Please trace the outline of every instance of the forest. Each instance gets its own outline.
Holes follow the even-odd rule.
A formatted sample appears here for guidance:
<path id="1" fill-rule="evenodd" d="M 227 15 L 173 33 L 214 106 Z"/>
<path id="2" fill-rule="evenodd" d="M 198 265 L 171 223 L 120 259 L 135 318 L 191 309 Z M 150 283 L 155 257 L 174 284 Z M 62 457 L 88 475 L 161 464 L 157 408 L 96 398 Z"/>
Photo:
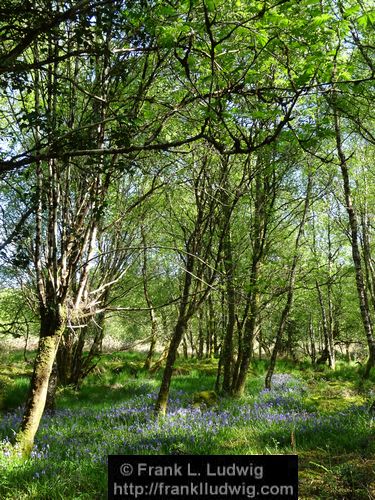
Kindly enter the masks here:
<path id="1" fill-rule="evenodd" d="M 370 0 L 2 0 L 0 7 L 0 497 L 5 499 L 106 498 L 107 455 L 231 454 L 235 455 L 292 454 L 299 456 L 299 498 L 375 499 L 375 6 Z"/>

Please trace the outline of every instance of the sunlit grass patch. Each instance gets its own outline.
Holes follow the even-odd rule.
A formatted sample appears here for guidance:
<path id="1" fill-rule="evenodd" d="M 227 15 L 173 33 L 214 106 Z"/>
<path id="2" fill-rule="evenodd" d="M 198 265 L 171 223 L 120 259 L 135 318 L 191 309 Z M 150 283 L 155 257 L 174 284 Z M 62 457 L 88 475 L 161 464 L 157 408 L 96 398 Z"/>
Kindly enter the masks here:
<path id="1" fill-rule="evenodd" d="M 20 406 L 24 403 L 27 396 L 28 391 L 30 382 L 30 377 L 20 376 L 4 387 L 1 400 L 0 407 L 7 410 L 11 410 L 16 408 Z"/>
<path id="2" fill-rule="evenodd" d="M 374 498 L 375 494 L 375 460 L 373 458 L 363 458 L 354 453 L 339 454 L 335 454 L 327 447 L 324 449 L 310 450 L 299 453 L 299 491 L 302 493 L 298 496 L 301 500 L 315 498 L 329 499 L 338 498 L 359 500 L 360 499 L 366 500 Z"/>

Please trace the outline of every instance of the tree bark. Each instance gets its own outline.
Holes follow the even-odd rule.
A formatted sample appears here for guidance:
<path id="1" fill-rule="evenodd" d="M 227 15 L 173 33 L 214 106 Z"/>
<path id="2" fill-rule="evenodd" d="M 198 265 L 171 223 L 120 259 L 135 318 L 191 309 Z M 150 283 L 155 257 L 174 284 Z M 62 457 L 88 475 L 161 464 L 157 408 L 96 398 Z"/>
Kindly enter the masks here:
<path id="1" fill-rule="evenodd" d="M 242 346 L 243 328 L 243 321 L 242 323 L 237 320 L 237 337 L 238 341 L 237 356 L 234 366 L 233 375 L 232 379 L 231 392 L 232 392 L 235 386 L 238 379 L 239 372 L 242 360 L 243 350 Z M 246 317 L 245 320 L 246 322 Z"/>
<path id="2" fill-rule="evenodd" d="M 58 375 L 56 357 L 52 367 L 51 374 L 49 378 L 45 408 L 45 411 L 51 413 L 49 414 L 54 414 L 56 409 L 56 394 L 58 383 Z"/>
<path id="3" fill-rule="evenodd" d="M 362 241 L 362 251 L 364 263 L 367 287 L 370 297 L 373 310 L 375 312 L 375 272 L 373 264 L 373 259 L 371 250 L 370 237 L 370 224 L 367 203 L 367 190 L 366 188 L 364 207 L 362 208 L 361 215 Z"/>
<path id="4" fill-rule="evenodd" d="M 144 365 L 144 369 L 149 370 L 150 370 L 152 364 L 152 360 L 155 353 L 156 346 L 157 340 L 157 332 L 158 330 L 156 316 L 153 311 L 154 310 L 150 310 L 151 322 L 151 339 L 149 348 L 146 359 Z"/>

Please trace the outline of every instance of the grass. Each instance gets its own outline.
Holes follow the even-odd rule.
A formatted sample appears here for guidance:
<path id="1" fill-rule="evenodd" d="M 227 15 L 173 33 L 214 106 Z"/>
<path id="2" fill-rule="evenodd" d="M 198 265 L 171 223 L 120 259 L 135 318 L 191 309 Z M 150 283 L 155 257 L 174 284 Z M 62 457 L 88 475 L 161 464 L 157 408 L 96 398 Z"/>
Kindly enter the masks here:
<path id="1" fill-rule="evenodd" d="M 13 352 L 11 362 L 7 357 L 0 366 L 3 393 L 0 423 L 0 438 L 3 452 L 0 457 L 0 499 L 101 499 L 106 497 L 106 459 L 108 454 L 273 454 L 296 453 L 299 457 L 300 499 L 334 498 L 351 499 L 375 499 L 375 424 L 368 410 L 369 402 L 374 395 L 374 379 L 361 386 L 355 365 L 339 364 L 335 373 L 323 368 L 317 372 L 308 364 L 296 365 L 287 361 L 279 361 L 271 392 L 263 390 L 266 363 L 258 361 L 252 365 L 245 397 L 235 400 L 214 397 L 212 391 L 215 380 L 216 360 L 179 360 L 172 385 L 168 414 L 160 420 L 154 419 L 152 410 L 160 383 L 161 372 L 151 376 L 142 369 L 143 357 L 136 353 L 122 353 L 105 356 L 100 365 L 85 382 L 80 392 L 67 388 L 59 390 L 56 415 L 43 417 L 32 456 L 26 463 L 9 457 L 9 440 L 19 424 L 31 366 L 24 362 L 21 355 Z"/>

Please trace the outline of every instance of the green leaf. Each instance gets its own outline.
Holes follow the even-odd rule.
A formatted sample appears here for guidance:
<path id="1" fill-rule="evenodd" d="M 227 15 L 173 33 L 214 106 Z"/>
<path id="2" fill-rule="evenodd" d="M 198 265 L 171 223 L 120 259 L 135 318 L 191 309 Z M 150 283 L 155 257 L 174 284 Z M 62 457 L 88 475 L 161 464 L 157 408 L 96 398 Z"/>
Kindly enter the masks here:
<path id="1" fill-rule="evenodd" d="M 263 47 L 267 44 L 268 40 L 268 38 L 267 34 L 263 33 L 257 33 L 256 38 L 257 41 L 260 46 Z"/>
<path id="2" fill-rule="evenodd" d="M 308 65 L 301 76 L 297 78 L 296 83 L 298 85 L 303 85 L 307 83 L 310 80 L 314 73 L 315 69 L 316 68 L 312 65 Z"/>
<path id="3" fill-rule="evenodd" d="M 164 16 L 168 16 L 176 14 L 175 13 L 175 9 L 172 7 L 167 5 L 163 5 L 160 9 L 160 13 Z"/>
<path id="4" fill-rule="evenodd" d="M 343 80 L 349 80 L 352 78 L 352 74 L 349 71 L 343 70 L 339 72 L 339 78 Z"/>
<path id="5" fill-rule="evenodd" d="M 356 5 L 349 8 L 347 8 L 344 12 L 344 18 L 348 18 L 355 14 L 360 10 L 360 6 L 358 5 Z"/>
<path id="6" fill-rule="evenodd" d="M 316 26 L 320 26 L 325 23 L 331 19 L 331 15 L 329 14 L 322 14 L 313 18 L 313 25 Z"/>
<path id="7" fill-rule="evenodd" d="M 161 30 L 160 35 L 161 42 L 165 48 L 170 48 L 173 46 L 177 36 L 177 34 L 176 30 L 171 27 L 163 27 Z"/>
<path id="8" fill-rule="evenodd" d="M 319 1 L 315 0 L 304 0 L 303 2 L 303 6 L 308 6 L 315 5 L 313 6 L 319 5 Z"/>
<path id="9" fill-rule="evenodd" d="M 208 10 L 208 11 L 212 12 L 215 11 L 215 4 L 214 0 L 205 0 L 205 4 Z"/>
<path id="10" fill-rule="evenodd" d="M 365 28 L 367 28 L 368 25 L 374 23 L 375 21 L 375 11 L 374 11 L 364 14 L 357 19 L 359 25 Z"/>

